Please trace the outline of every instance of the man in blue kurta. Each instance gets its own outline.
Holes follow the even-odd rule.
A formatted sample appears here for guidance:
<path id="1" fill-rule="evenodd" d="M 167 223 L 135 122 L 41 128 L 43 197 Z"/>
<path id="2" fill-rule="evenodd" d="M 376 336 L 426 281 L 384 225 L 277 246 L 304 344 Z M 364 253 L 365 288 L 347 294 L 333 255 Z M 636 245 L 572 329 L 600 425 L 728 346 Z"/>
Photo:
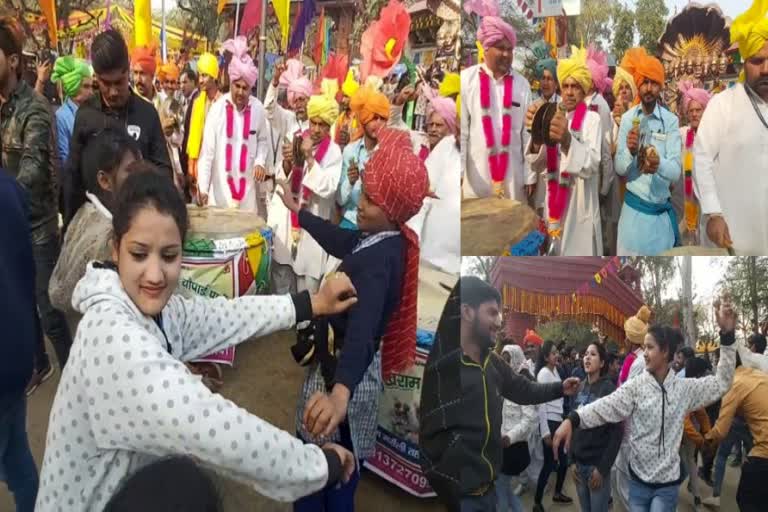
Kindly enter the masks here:
<path id="1" fill-rule="evenodd" d="M 639 255 L 658 255 L 680 244 L 678 224 L 671 201 L 670 184 L 677 182 L 681 172 L 681 142 L 678 117 L 658 103 L 664 79 L 664 68 L 659 60 L 650 56 L 641 48 L 631 48 L 622 61 L 621 66 L 632 74 L 637 85 L 640 103 L 626 112 L 621 118 L 615 160 L 615 169 L 618 175 L 627 177 L 627 186 L 618 226 L 617 254 L 626 256 Z"/>
<path id="2" fill-rule="evenodd" d="M 69 154 L 69 146 L 72 135 L 76 113 L 80 105 L 92 96 L 93 92 L 92 75 L 91 67 L 86 62 L 71 56 L 66 56 L 56 59 L 52 76 L 52 81 L 61 83 L 62 90 L 65 100 L 61 107 L 56 112 L 56 122 L 57 146 L 60 159 L 62 163 L 66 162 Z"/>

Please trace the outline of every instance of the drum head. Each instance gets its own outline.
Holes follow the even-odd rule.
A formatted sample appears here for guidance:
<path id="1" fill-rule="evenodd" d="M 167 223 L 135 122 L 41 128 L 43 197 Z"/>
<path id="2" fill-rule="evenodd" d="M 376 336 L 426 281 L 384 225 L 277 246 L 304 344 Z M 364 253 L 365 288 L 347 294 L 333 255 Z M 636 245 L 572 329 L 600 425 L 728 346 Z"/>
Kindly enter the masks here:
<path id="1" fill-rule="evenodd" d="M 557 111 L 557 104 L 546 102 L 537 110 L 533 120 L 531 132 L 532 139 L 534 144 L 539 145 L 545 144 L 548 145 L 556 145 L 549 137 L 549 129 L 551 121 Z"/>
<path id="2" fill-rule="evenodd" d="M 462 203 L 461 227 L 462 231 L 462 256 L 500 256 L 513 245 L 521 240 L 538 226 L 538 219 L 533 209 L 520 202 L 502 198 L 484 198 L 480 199 L 465 199 Z"/>

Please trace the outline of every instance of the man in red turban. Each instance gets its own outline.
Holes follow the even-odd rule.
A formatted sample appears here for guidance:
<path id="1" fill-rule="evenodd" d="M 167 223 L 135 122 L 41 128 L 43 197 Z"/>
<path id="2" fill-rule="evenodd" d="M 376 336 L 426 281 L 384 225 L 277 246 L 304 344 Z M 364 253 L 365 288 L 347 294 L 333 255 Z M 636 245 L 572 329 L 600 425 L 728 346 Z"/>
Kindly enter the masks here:
<path id="1" fill-rule="evenodd" d="M 134 84 L 137 93 L 152 103 L 156 94 L 154 82 L 157 65 L 156 57 L 154 51 L 146 47 L 135 47 L 131 55 L 131 74 Z"/>

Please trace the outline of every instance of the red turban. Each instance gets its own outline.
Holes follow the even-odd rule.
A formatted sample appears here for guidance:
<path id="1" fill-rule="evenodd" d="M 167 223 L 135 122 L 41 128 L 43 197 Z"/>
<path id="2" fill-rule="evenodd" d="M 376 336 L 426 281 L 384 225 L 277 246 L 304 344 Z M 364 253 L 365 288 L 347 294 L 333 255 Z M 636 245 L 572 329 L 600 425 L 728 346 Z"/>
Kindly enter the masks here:
<path id="1" fill-rule="evenodd" d="M 157 63 L 155 53 L 147 47 L 141 46 L 142 47 L 137 47 L 132 51 L 131 62 L 132 66 L 138 65 L 144 72 L 154 76 L 156 71 Z"/>
<path id="2" fill-rule="evenodd" d="M 429 195 L 429 181 L 426 168 L 420 158 L 414 154 L 408 132 L 385 128 L 380 132 L 377 146 L 366 166 L 362 178 L 364 192 L 374 204 L 380 207 L 391 221 L 398 225 L 405 241 L 404 269 L 400 303 L 390 320 L 382 340 L 382 372 L 385 379 L 395 372 L 403 370 L 414 362 L 416 348 L 417 302 L 419 259 L 419 244 L 417 234 L 405 224 L 412 217 L 421 209 L 424 198 Z"/>
<path id="3" fill-rule="evenodd" d="M 625 54 L 620 66 L 632 75 L 638 88 L 646 78 L 663 86 L 665 79 L 665 74 L 663 65 L 658 59 L 648 54 L 644 48 L 630 48 Z"/>
<path id="4" fill-rule="evenodd" d="M 527 330 L 524 339 L 524 343 L 527 344 L 531 343 L 540 346 L 543 344 L 543 339 L 533 330 Z"/>

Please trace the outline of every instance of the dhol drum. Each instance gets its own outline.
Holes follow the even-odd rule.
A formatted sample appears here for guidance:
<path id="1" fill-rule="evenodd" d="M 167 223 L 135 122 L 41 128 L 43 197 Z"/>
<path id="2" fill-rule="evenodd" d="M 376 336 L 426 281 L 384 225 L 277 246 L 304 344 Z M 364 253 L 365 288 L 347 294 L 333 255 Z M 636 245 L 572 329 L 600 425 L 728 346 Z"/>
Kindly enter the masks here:
<path id="1" fill-rule="evenodd" d="M 538 228 L 538 218 L 535 212 L 527 205 L 520 202 L 508 199 L 491 197 L 493 198 L 467 199 L 462 200 L 461 227 L 462 240 L 460 253 L 464 256 L 500 256 L 526 237 Z"/>
<path id="2" fill-rule="evenodd" d="M 419 427 L 418 415 L 420 403 L 422 378 L 426 361 L 433 343 L 439 320 L 448 297 L 459 276 L 445 273 L 428 264 L 422 263 L 419 269 L 417 348 L 415 363 L 412 367 L 392 376 L 385 384 L 379 403 L 377 440 L 373 456 L 365 461 L 366 468 L 416 497 L 430 497 L 435 496 L 420 466 L 418 437 Z"/>
<path id="3" fill-rule="evenodd" d="M 182 267 L 178 291 L 183 296 L 189 297 L 198 296 L 213 298 L 221 296 L 232 298 L 269 292 L 272 234 L 265 221 L 253 212 L 238 210 L 188 206 L 190 225 L 183 249 Z M 221 363 L 232 366 L 234 362 L 234 346 L 221 352 L 204 357 L 199 362 Z"/>
<path id="4" fill-rule="evenodd" d="M 661 256 L 729 256 L 728 250 L 724 248 L 697 246 L 683 246 L 679 247 L 676 247 L 662 253 Z"/>

